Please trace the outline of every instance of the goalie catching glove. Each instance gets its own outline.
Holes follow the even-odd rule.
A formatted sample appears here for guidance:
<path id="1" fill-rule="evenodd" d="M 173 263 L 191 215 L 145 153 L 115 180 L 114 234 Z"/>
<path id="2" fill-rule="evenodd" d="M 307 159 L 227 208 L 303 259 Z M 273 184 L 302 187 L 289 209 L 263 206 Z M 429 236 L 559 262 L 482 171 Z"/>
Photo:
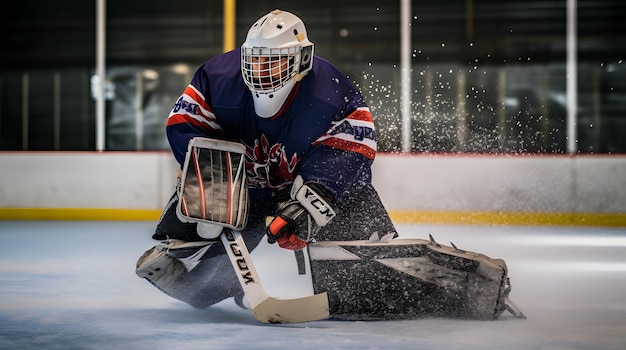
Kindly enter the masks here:
<path id="1" fill-rule="evenodd" d="M 306 247 L 315 237 L 319 230 L 330 222 L 336 215 L 333 203 L 331 197 L 326 190 L 321 184 L 313 182 L 304 183 L 302 178 L 299 174 L 293 182 L 290 194 L 290 199 L 280 204 L 274 218 L 267 227 L 268 242 L 271 244 L 277 243 L 282 248 L 293 250 L 300 250 Z"/>

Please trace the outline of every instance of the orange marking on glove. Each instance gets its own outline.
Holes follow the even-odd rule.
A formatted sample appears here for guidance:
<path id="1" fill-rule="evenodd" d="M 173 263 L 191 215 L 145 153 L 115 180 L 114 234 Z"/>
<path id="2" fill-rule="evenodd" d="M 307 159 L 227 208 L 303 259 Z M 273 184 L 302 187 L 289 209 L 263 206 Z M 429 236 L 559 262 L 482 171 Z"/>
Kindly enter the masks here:
<path id="1" fill-rule="evenodd" d="M 277 216 L 272 221 L 269 226 L 269 230 L 272 234 L 277 235 L 283 227 L 285 227 L 288 223 L 285 219 L 279 216 Z"/>

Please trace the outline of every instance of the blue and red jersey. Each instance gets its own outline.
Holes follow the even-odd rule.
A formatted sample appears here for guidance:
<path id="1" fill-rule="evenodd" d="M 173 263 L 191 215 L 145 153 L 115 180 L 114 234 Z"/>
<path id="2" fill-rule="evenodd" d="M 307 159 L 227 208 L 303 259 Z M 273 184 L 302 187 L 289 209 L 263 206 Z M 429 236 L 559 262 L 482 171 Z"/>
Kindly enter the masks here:
<path id="1" fill-rule="evenodd" d="M 240 142 L 246 146 L 246 162 L 251 200 L 262 193 L 290 186 L 294 178 L 299 174 L 307 181 L 316 181 L 326 186 L 338 201 L 361 185 L 371 183 L 371 166 L 376 154 L 376 134 L 372 116 L 359 90 L 337 69 L 329 62 L 319 57 L 314 57 L 312 70 L 295 86 L 282 109 L 272 118 L 261 118 L 256 115 L 251 94 L 241 76 L 240 53 L 238 49 L 208 60 L 196 70 L 192 80 L 174 106 L 168 118 L 166 130 L 168 139 L 175 158 L 182 166 L 189 140 L 195 137 L 205 137 Z"/>

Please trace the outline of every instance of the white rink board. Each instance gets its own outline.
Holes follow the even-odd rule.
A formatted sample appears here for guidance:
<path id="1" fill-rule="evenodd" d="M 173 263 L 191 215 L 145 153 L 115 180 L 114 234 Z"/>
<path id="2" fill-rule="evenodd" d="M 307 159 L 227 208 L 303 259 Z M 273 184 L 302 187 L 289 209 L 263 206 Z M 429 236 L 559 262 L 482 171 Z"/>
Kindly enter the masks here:
<path id="1" fill-rule="evenodd" d="M 393 210 L 445 210 L 543 212 L 579 212 L 626 213 L 626 156 L 583 156 L 475 155 L 383 155 L 376 158 L 373 169 L 373 181 L 387 207 Z"/>
<path id="2" fill-rule="evenodd" d="M 510 155 L 399 155 L 382 153 L 377 155 L 373 168 L 373 182 L 388 210 L 449 210 L 626 213 L 626 156 Z M 0 208 L 80 208 L 161 209 L 174 189 L 177 164 L 169 152 L 1 152 L 0 157 Z"/>
<path id="3" fill-rule="evenodd" d="M 57 208 L 104 208 L 127 209 L 149 209 L 162 208 L 171 195 L 175 185 L 176 176 L 175 171 L 177 164 L 170 156 L 160 152 L 106 152 L 102 153 L 84 152 L 36 152 L 12 153 L 0 153 L 0 207 Z"/>

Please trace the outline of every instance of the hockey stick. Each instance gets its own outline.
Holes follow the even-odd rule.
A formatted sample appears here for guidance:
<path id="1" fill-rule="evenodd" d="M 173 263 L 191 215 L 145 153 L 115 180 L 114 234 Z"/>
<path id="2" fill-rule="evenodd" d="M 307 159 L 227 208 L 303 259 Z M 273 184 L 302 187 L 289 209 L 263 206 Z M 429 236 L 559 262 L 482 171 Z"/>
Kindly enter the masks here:
<path id="1" fill-rule="evenodd" d="M 245 145 L 237 143 L 201 138 L 195 138 L 190 141 L 181 179 L 181 198 L 177 207 L 177 215 L 181 221 L 198 223 L 198 233 L 202 238 L 214 239 L 219 235 L 239 280 L 251 309 L 256 319 L 263 323 L 300 323 L 328 318 L 330 314 L 328 295 L 324 293 L 293 299 L 280 299 L 270 296 L 264 289 L 247 247 L 239 231 L 246 225 L 248 202 L 247 182 L 244 164 Z M 203 225 L 217 227 L 218 229 L 199 230 Z"/>
<path id="2" fill-rule="evenodd" d="M 250 254 L 240 233 L 229 229 L 224 229 L 221 239 L 240 282 L 251 309 L 256 319 L 263 323 L 300 323 L 324 319 L 329 317 L 329 304 L 327 292 L 294 299 L 278 299 L 269 295 L 262 286 L 260 278 L 252 262 Z"/>

